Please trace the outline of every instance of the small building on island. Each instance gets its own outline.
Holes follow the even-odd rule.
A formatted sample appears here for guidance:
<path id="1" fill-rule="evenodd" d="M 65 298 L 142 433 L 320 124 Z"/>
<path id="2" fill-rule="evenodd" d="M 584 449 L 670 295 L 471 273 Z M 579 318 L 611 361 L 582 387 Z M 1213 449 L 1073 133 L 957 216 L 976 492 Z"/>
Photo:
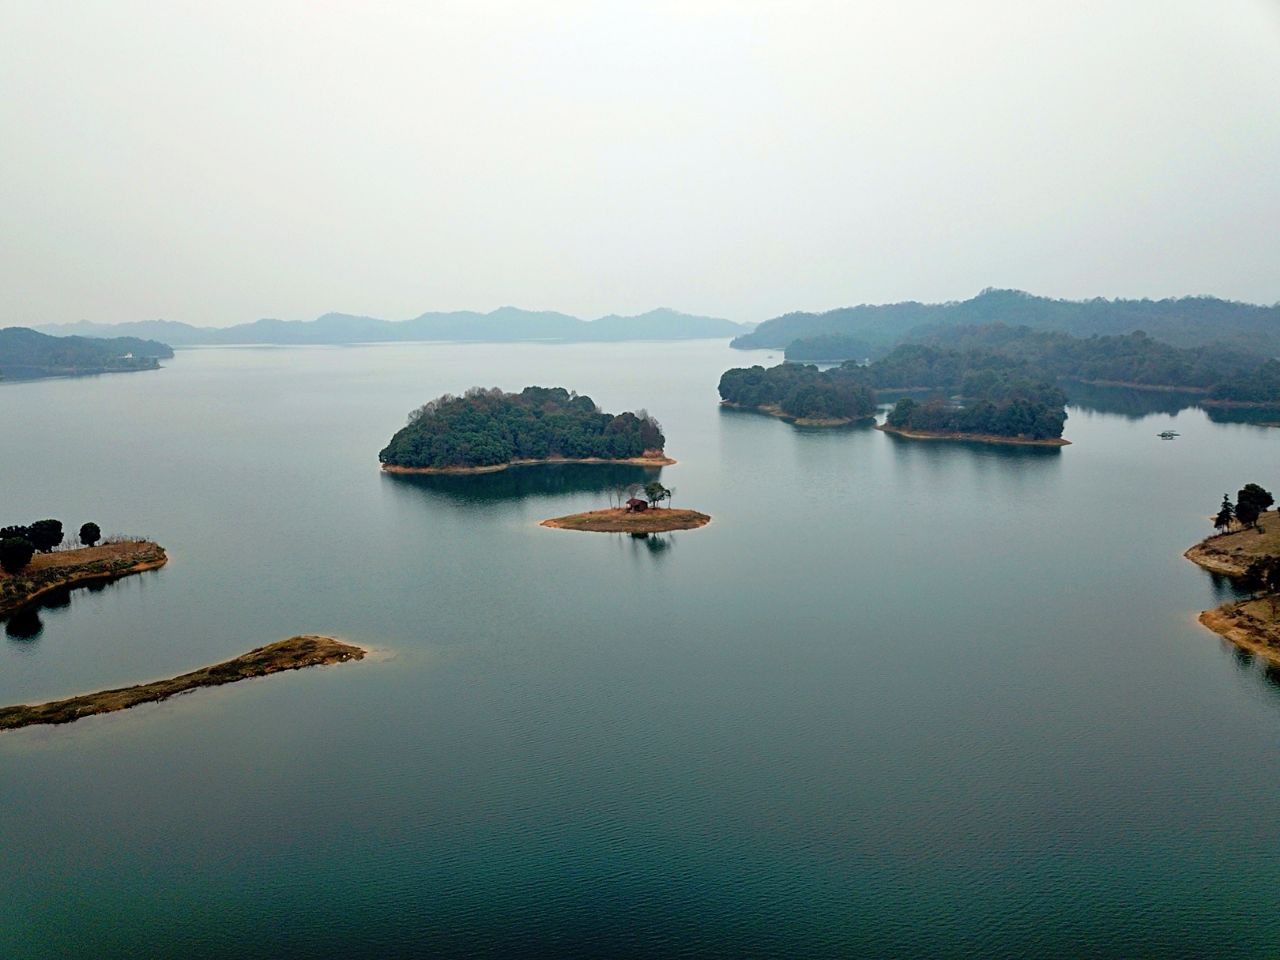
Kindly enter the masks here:
<path id="1" fill-rule="evenodd" d="M 625 505 L 628 512 L 643 512 L 647 510 L 648 506 L 647 501 L 633 497 L 627 501 Z"/>

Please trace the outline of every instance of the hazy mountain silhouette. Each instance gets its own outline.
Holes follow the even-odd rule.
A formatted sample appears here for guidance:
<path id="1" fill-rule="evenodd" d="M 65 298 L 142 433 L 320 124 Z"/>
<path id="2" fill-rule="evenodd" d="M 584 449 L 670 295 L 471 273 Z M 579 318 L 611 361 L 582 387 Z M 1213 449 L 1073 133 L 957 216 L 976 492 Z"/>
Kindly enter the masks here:
<path id="1" fill-rule="evenodd" d="M 38 327 L 41 332 L 57 336 L 131 336 L 155 339 L 174 346 L 226 344 L 333 344 L 432 340 L 506 342 L 531 341 L 598 341 L 727 338 L 750 331 L 750 325 L 659 308 L 636 316 L 608 315 L 592 322 L 554 311 L 530 311 L 506 305 L 486 314 L 472 311 L 429 312 L 408 320 L 400 321 L 330 312 L 312 321 L 287 321 L 269 318 L 225 328 L 198 327 L 174 321 L 158 320 L 103 324 L 84 321 Z"/>

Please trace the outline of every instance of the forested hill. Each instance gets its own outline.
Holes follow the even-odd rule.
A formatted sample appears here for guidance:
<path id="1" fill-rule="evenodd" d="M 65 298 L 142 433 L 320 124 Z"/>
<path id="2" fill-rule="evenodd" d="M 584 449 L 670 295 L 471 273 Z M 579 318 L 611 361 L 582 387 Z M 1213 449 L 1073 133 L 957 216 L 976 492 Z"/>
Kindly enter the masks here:
<path id="1" fill-rule="evenodd" d="M 1189 347 L 1218 342 L 1265 355 L 1280 354 L 1280 305 L 1261 306 L 1207 297 L 1154 300 L 1110 300 L 1099 298 L 1083 301 L 1056 300 L 1013 290 L 986 290 L 970 300 L 931 304 L 915 302 L 848 307 L 821 313 L 791 313 L 763 322 L 752 332 L 736 338 L 731 345 L 741 348 L 786 348 L 797 341 L 823 337 L 849 338 L 861 343 L 887 347 L 911 335 L 937 328 L 998 323 L 1067 333 L 1078 337 L 1124 334 L 1139 330 L 1176 346 Z M 801 346 L 794 359 L 849 359 L 858 356 L 819 357 Z"/>
<path id="2" fill-rule="evenodd" d="M 164 343 L 130 337 L 103 339 L 80 337 L 52 337 L 21 326 L 0 329 L 0 379 L 24 379 L 158 369 L 158 360 L 173 357 L 173 350 Z"/>
<path id="3" fill-rule="evenodd" d="M 661 457 L 665 441 L 659 423 L 643 410 L 615 415 L 602 412 L 590 398 L 563 389 L 534 386 L 515 394 L 494 389 L 472 388 L 460 397 L 445 395 L 416 409 L 379 455 L 380 462 L 389 467 L 431 470 L 496 466 L 518 460 L 581 459 L 623 460 L 642 457 Z"/>
<path id="4" fill-rule="evenodd" d="M 75 334 L 103 335 L 128 334 L 159 337 L 176 346 L 231 344 L 339 344 L 376 342 L 449 341 L 514 342 L 531 341 L 594 342 L 728 338 L 749 331 L 750 326 L 718 318 L 685 314 L 665 307 L 634 316 L 609 315 L 590 321 L 551 311 L 531 311 L 504 306 L 487 314 L 472 311 L 430 312 L 408 320 L 398 321 L 330 312 L 312 321 L 261 320 L 225 328 L 199 327 L 171 321 L 143 321 L 114 325 L 80 323 L 42 327 L 45 332 L 58 335 Z"/>

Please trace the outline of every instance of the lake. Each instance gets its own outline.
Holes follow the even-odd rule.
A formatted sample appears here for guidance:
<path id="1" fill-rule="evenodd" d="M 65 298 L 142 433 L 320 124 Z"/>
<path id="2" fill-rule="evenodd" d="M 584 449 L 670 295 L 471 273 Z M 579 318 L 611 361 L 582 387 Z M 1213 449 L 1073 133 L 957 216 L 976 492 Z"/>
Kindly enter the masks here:
<path id="1" fill-rule="evenodd" d="M 1180 554 L 1205 534 L 1224 491 L 1280 484 L 1280 432 L 1154 401 L 1151 413 L 1095 395 L 1070 411 L 1063 450 L 914 442 L 862 427 L 823 431 L 717 407 L 716 383 L 724 368 L 772 361 L 713 342 L 660 344 L 444 345 L 186 349 L 158 372 L 2 385 L 3 523 L 50 517 L 153 538 L 169 549 L 170 565 L 9 622 L 0 644 L 0 703 L 34 702 L 177 674 L 301 632 L 325 633 L 379 649 L 374 659 L 236 684 L 81 722 L 0 734 L 0 850 L 9 883 L 0 906 L 0 957 L 431 957 L 1272 956 L 1280 918 L 1269 902 L 1280 868 L 1280 681 L 1197 625 L 1195 615 L 1231 593 Z M 412 408 L 448 390 L 563 384 L 614 412 L 644 406 L 662 421 L 676 465 L 661 470 L 676 504 L 712 514 L 709 527 L 643 539 L 540 528 L 540 519 L 605 506 L 608 488 L 641 468 L 535 467 L 468 479 L 383 476 L 376 455 Z"/>

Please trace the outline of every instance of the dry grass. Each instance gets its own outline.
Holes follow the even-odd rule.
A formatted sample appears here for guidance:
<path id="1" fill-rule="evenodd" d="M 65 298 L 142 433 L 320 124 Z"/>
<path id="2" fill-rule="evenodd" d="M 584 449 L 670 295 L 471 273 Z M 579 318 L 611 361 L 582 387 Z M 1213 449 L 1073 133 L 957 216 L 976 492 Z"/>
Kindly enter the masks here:
<path id="1" fill-rule="evenodd" d="M 89 582 L 113 580 L 130 574 L 158 568 L 167 562 L 165 551 L 157 544 L 147 541 L 127 541 L 74 550 L 35 555 L 27 567 L 12 576 L 0 570 L 0 615 L 7 615 L 32 603 L 49 592 Z"/>
<path id="2" fill-rule="evenodd" d="M 1280 666 L 1280 619 L 1273 610 L 1271 598 L 1260 598 L 1227 605 L 1200 613 L 1199 622 L 1242 649 L 1261 657 L 1274 665 Z"/>
<path id="3" fill-rule="evenodd" d="M 1259 517 L 1259 530 L 1249 528 L 1217 536 L 1213 536 L 1190 548 L 1184 556 L 1207 569 L 1231 576 L 1241 576 L 1252 561 L 1260 557 L 1270 555 L 1280 555 L 1280 513 L 1269 511 Z"/>
<path id="4" fill-rule="evenodd" d="M 651 533 L 698 528 L 710 522 L 710 516 L 693 510 L 670 508 L 648 510 L 634 514 L 623 508 L 611 508 L 567 516 L 543 521 L 540 525 L 552 528 L 598 532 L 631 533 Z"/>
<path id="5" fill-rule="evenodd" d="M 71 722 L 83 717 L 126 709 L 143 703 L 160 701 L 201 687 L 215 686 L 283 671 L 363 659 L 364 649 L 327 637 L 308 635 L 299 636 L 258 648 L 228 661 L 165 680 L 74 697 L 38 705 L 22 705 L 0 708 L 0 730 L 13 729 L 35 724 L 58 724 Z"/>

